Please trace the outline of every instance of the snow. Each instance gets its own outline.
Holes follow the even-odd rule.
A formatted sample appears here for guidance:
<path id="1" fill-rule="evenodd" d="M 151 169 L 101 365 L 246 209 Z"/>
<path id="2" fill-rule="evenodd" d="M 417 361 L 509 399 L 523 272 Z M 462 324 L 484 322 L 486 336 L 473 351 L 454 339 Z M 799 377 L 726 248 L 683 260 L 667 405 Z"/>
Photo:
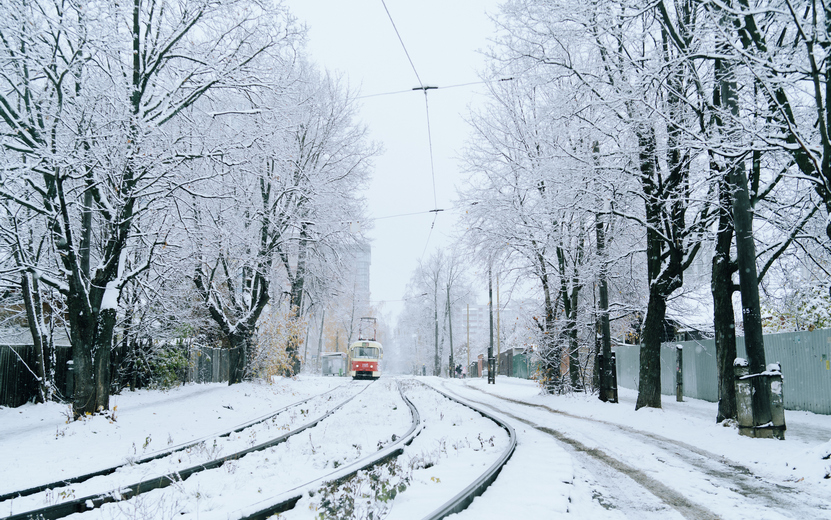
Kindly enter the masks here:
<path id="1" fill-rule="evenodd" d="M 390 519 L 422 518 L 460 491 L 494 462 L 507 446 L 507 434 L 494 423 L 424 387 L 419 381 L 500 415 L 517 430 L 518 448 L 493 485 L 466 510 L 449 518 L 560 518 L 579 519 L 724 518 L 728 519 L 831 518 L 831 417 L 787 410 L 786 441 L 740 437 L 734 425 L 715 424 L 716 404 L 690 399 L 680 402 L 668 395 L 661 409 L 633 410 L 637 393 L 620 388 L 620 404 L 602 403 L 595 396 L 580 394 L 561 396 L 541 395 L 535 382 L 499 376 L 494 386 L 482 379 L 449 380 L 432 377 L 404 378 L 383 377 L 376 383 L 351 383 L 346 378 L 302 376 L 296 379 L 277 379 L 273 383 L 191 384 L 168 391 L 126 391 L 112 398 L 112 412 L 67 424 L 68 406 L 54 403 L 0 409 L 0 494 L 119 464 L 198 439 L 206 440 L 203 451 L 229 452 L 267 439 L 270 431 L 294 429 L 321 407 L 313 402 L 270 423 L 211 443 L 210 437 L 330 389 L 333 402 L 364 390 L 323 422 L 286 442 L 136 499 L 104 506 L 84 516 L 99 518 L 238 518 L 241 509 L 311 480 L 391 441 L 410 427 L 409 411 L 397 392 L 398 381 L 422 415 L 423 430 L 399 459 L 407 484 L 385 511 Z M 108 489 L 135 483 L 140 475 L 176 469 L 176 460 L 161 459 L 151 467 L 127 467 L 112 476 L 119 483 Z M 47 496 L 18 498 L 0 503 L 1 516 L 59 501 L 58 489 Z M 322 494 L 304 497 L 294 509 L 279 518 L 317 518 Z M 198 463 L 206 454 L 195 450 L 179 456 Z M 86 496 L 82 483 L 70 487 L 77 497 Z"/>

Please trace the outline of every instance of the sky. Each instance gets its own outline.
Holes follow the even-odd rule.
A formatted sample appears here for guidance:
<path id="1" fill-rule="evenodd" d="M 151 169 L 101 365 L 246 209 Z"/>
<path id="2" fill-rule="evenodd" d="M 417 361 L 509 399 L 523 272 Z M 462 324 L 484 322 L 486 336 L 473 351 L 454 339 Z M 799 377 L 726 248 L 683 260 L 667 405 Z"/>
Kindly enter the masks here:
<path id="1" fill-rule="evenodd" d="M 369 214 L 375 225 L 366 233 L 372 241 L 371 300 L 394 318 L 401 310 L 406 286 L 420 259 L 427 257 L 437 248 L 450 246 L 457 232 L 458 210 L 452 210 L 457 185 L 463 177 L 459 156 L 469 133 L 464 118 L 470 106 L 482 101 L 483 85 L 451 86 L 477 82 L 486 61 L 480 52 L 488 47 L 495 26 L 485 13 L 495 13 L 499 6 L 497 0 L 385 0 L 389 16 L 382 0 L 288 0 L 287 5 L 296 17 L 308 27 L 308 50 L 312 60 L 323 68 L 341 73 L 363 97 L 360 118 L 368 126 L 371 139 L 383 145 L 384 153 L 376 159 L 373 180 L 365 195 Z M 410 90 L 419 86 L 419 77 L 422 85 L 441 87 L 428 92 L 430 134 L 432 138 L 432 168 L 424 92 Z M 391 17 L 404 43 L 403 48 L 391 21 Z M 407 92 L 388 95 L 375 95 L 400 91 Z M 438 213 L 429 213 L 435 209 L 445 209 Z"/>

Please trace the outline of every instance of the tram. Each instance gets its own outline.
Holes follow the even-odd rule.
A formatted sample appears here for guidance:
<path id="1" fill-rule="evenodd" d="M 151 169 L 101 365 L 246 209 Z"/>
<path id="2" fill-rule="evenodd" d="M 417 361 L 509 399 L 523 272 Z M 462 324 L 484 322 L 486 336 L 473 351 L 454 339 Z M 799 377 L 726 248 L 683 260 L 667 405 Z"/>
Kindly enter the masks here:
<path id="1" fill-rule="evenodd" d="M 383 348 L 380 342 L 376 341 L 377 327 L 375 318 L 364 317 L 360 319 L 358 341 L 352 343 L 348 350 L 348 359 L 347 363 L 349 368 L 348 374 L 354 379 L 378 379 L 381 374 L 380 362 L 383 357 Z"/>
<path id="2" fill-rule="evenodd" d="M 357 341 L 352 344 L 349 349 L 348 355 L 349 375 L 354 379 L 376 379 L 381 376 L 380 362 L 383 356 L 383 347 L 378 341 Z"/>

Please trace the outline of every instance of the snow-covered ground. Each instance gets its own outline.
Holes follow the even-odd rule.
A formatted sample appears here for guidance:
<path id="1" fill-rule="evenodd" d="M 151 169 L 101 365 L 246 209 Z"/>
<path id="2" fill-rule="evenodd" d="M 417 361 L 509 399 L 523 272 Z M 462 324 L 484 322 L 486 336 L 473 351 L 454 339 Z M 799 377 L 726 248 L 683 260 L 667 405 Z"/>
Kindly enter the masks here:
<path id="1" fill-rule="evenodd" d="M 543 396 L 534 382 L 500 377 L 494 386 L 481 379 L 462 381 L 433 379 L 430 383 L 503 412 L 519 433 L 517 452 L 493 487 L 460 516 L 471 519 L 502 511 L 493 518 L 504 518 L 521 503 L 549 519 L 563 512 L 563 518 L 621 518 L 654 519 L 677 518 L 771 519 L 791 518 L 831 519 L 831 417 L 804 412 L 787 411 L 786 441 L 740 437 L 735 428 L 715 424 L 716 404 L 690 399 L 680 403 L 665 395 L 662 409 L 634 409 L 637 392 L 620 388 L 620 404 L 602 403 L 593 395 Z M 554 462 L 536 466 L 539 454 L 564 461 L 557 467 Z M 536 493 L 524 491 L 536 485 Z M 545 481 L 545 492 L 538 481 Z"/>
<path id="2" fill-rule="evenodd" d="M 452 518 L 620 518 L 831 519 L 831 417 L 788 411 L 786 441 L 751 439 L 739 436 L 734 428 L 714 424 L 715 404 L 700 401 L 665 399 L 663 410 L 634 410 L 635 393 L 621 388 L 619 404 L 602 403 L 593 396 L 543 396 L 534 382 L 500 377 L 494 386 L 482 380 L 450 380 L 429 377 L 416 379 L 502 416 L 517 430 L 518 448 L 492 487 L 466 510 Z M 135 502 L 108 505 L 91 514 L 97 518 L 232 518 L 245 505 L 349 461 L 403 434 L 411 422 L 396 388 L 397 379 L 422 415 L 423 431 L 383 478 L 401 485 L 402 492 L 379 509 L 391 518 L 421 518 L 456 493 L 494 461 L 506 446 L 507 435 L 493 423 L 405 378 L 383 377 L 325 421 L 285 444 L 243 458 L 214 473 L 200 474 Z M 190 385 L 165 392 L 153 391 L 126 392 L 113 398 L 114 414 L 66 423 L 67 406 L 52 403 L 0 409 L 0 494 L 120 464 L 197 439 L 211 439 L 212 435 L 265 416 L 278 409 L 347 383 L 346 379 L 305 376 L 295 380 L 281 379 L 272 384 L 261 383 Z M 316 518 L 326 500 L 337 496 L 335 491 L 308 496 L 282 518 Z M 0 515 L 22 512 L 25 498 L 0 502 Z M 250 430 L 221 440 L 220 449 L 230 448 L 230 442 L 254 443 Z M 288 428 L 316 410 L 303 406 L 303 412 L 275 430 Z M 255 433 L 257 442 L 268 435 L 268 427 Z M 39 500 L 57 501 L 58 490 Z"/>

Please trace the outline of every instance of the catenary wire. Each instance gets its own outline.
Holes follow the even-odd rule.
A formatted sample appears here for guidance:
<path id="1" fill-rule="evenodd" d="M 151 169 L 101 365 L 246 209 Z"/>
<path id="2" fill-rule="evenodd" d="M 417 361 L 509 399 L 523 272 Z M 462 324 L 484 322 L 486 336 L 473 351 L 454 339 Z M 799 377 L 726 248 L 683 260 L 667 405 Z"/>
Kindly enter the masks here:
<path id="1" fill-rule="evenodd" d="M 384 0 L 380 0 L 383 6 L 415 75 L 418 81 L 419 87 L 412 90 L 422 90 L 425 97 L 425 104 L 427 127 L 429 149 L 432 183 L 434 199 L 434 210 L 438 209 L 433 155 L 432 140 L 430 122 L 429 106 L 427 98 L 427 91 L 436 87 L 425 86 L 420 77 L 413 61 L 399 32 L 392 16 Z M 438 213 L 436 210 L 427 239 L 423 253 L 420 261 L 423 261 L 435 224 Z"/>
<path id="2" fill-rule="evenodd" d="M 501 78 L 494 80 L 486 80 L 456 84 L 444 86 L 431 86 L 430 90 L 437 89 L 445 90 L 469 86 L 498 82 L 511 81 L 515 79 L 512 76 L 507 78 Z M 395 91 L 377 93 L 358 96 L 354 99 L 362 99 L 401 94 L 413 92 L 415 90 L 422 90 L 421 86 L 420 88 Z"/>

